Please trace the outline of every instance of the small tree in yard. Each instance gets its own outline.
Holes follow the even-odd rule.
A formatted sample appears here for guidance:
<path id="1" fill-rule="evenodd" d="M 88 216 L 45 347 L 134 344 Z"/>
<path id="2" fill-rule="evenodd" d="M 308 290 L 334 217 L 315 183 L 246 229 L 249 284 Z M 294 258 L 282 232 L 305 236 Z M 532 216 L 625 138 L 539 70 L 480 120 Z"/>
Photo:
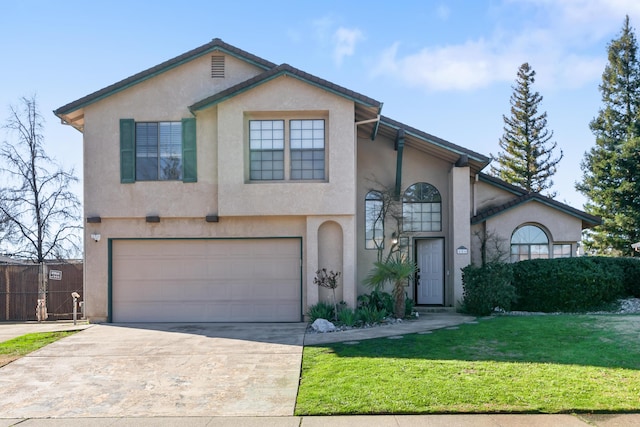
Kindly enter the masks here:
<path id="1" fill-rule="evenodd" d="M 327 272 L 326 268 L 324 268 L 316 271 L 316 276 L 314 279 L 314 284 L 332 290 L 333 297 L 334 313 L 334 320 L 338 321 L 338 311 L 335 290 L 338 286 L 338 279 L 341 273 L 332 271 Z"/>
<path id="2" fill-rule="evenodd" d="M 365 280 L 364 284 L 375 290 L 383 290 L 385 283 L 391 283 L 393 287 L 392 294 L 394 298 L 394 316 L 399 319 L 404 318 L 405 312 L 405 284 L 408 278 L 415 274 L 417 270 L 417 265 L 399 252 L 395 252 L 389 256 L 383 261 L 378 261 L 374 263 L 374 267 L 369 275 Z"/>
<path id="3" fill-rule="evenodd" d="M 5 221 L 6 226 L 15 231 L 12 241 L 16 255 L 28 258 L 35 262 L 41 263 L 50 258 L 63 258 L 78 250 L 80 210 L 80 204 L 76 196 L 68 187 L 78 181 L 72 171 L 66 171 L 61 168 L 45 153 L 43 137 L 43 119 L 38 110 L 35 97 L 28 98 L 23 97 L 18 106 L 11 106 L 9 116 L 4 127 L 14 139 L 10 142 L 5 141 L 0 150 L 0 172 L 6 186 L 0 194 L 0 220 Z"/>

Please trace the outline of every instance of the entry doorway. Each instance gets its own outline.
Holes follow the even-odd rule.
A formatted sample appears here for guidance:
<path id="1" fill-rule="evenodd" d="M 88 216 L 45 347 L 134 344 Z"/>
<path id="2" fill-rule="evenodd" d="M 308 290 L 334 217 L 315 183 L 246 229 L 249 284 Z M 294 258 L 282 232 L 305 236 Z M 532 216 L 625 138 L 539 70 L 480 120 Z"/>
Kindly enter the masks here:
<path id="1" fill-rule="evenodd" d="M 415 251 L 416 249 L 416 262 L 419 269 L 416 282 L 416 301 L 418 305 L 444 305 L 444 239 L 440 238 L 422 239 L 416 240 Z"/>

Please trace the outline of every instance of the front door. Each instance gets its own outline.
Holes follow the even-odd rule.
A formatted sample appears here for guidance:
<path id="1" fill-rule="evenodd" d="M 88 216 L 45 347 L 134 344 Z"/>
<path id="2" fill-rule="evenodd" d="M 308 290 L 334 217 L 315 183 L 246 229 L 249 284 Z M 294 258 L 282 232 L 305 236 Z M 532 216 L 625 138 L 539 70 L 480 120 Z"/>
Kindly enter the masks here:
<path id="1" fill-rule="evenodd" d="M 419 269 L 417 284 L 417 304 L 424 305 L 444 305 L 444 264 L 443 260 L 444 256 L 444 239 L 422 239 L 416 241 L 416 255 L 417 265 Z"/>

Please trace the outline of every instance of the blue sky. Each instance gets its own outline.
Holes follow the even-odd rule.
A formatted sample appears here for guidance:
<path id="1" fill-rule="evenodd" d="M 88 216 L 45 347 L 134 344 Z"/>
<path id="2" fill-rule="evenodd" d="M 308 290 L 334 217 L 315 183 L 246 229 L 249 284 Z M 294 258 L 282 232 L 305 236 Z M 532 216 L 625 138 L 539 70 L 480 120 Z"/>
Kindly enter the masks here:
<path id="1" fill-rule="evenodd" d="M 581 178 L 580 162 L 595 140 L 588 127 L 602 105 L 598 87 L 607 60 L 606 45 L 620 33 L 626 13 L 634 27 L 640 25 L 640 3 L 636 0 L 578 0 L 356 1 L 198 1 L 180 2 L 106 1 L 45 1 L 25 0 L 3 2 L 0 17 L 0 50 L 4 58 L 0 73 L 0 119 L 6 119 L 9 105 L 17 103 L 20 97 L 36 94 L 46 123 L 45 134 L 47 152 L 67 167 L 74 167 L 78 176 L 82 177 L 82 135 L 70 127 L 61 125 L 51 110 L 217 38 L 275 63 L 285 63 L 383 102 L 383 115 L 486 155 L 498 153 L 503 124 L 502 116 L 509 113 L 509 99 L 519 65 L 527 61 L 538 74 L 534 87 L 544 98 L 539 110 L 548 112 L 548 127 L 565 154 L 554 180 L 557 199 L 581 209 L 585 199 L 574 190 L 574 183 Z"/>

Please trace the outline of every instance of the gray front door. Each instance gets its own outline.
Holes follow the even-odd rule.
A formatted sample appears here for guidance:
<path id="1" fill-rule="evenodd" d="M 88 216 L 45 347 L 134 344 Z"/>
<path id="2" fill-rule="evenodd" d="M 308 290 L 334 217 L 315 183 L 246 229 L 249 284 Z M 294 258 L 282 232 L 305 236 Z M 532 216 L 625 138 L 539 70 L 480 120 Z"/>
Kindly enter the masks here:
<path id="1" fill-rule="evenodd" d="M 420 270 L 417 282 L 417 304 L 432 305 L 444 305 L 444 239 L 425 239 L 417 240 L 416 245 L 416 258 L 418 267 Z"/>

